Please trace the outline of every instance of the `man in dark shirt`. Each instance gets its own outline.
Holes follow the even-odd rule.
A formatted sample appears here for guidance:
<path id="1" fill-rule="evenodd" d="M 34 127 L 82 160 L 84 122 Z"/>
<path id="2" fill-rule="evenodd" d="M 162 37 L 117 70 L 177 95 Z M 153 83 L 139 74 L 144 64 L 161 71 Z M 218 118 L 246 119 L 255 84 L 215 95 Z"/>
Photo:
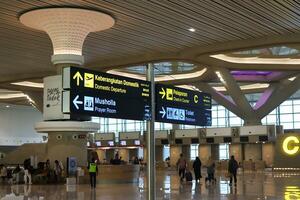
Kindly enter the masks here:
<path id="1" fill-rule="evenodd" d="M 232 176 L 234 179 L 235 187 L 237 183 L 237 179 L 236 177 L 237 173 L 238 165 L 237 161 L 235 160 L 233 155 L 232 154 L 230 161 L 229 159 L 228 167 L 228 171 L 230 174 L 230 184 L 228 185 L 232 186 Z"/>

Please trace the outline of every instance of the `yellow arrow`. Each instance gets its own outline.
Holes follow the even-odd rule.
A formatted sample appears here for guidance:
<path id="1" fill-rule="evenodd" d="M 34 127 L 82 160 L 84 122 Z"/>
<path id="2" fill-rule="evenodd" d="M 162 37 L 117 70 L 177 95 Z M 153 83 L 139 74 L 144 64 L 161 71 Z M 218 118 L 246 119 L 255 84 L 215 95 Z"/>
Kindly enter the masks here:
<path id="1" fill-rule="evenodd" d="M 162 99 L 165 97 L 166 93 L 164 89 L 164 88 L 161 89 L 163 90 L 158 93 L 162 95 Z"/>
<path id="2" fill-rule="evenodd" d="M 83 80 L 83 78 L 80 73 L 79 70 L 73 77 L 73 79 L 77 79 L 77 86 L 79 86 L 80 82 L 80 80 Z"/>

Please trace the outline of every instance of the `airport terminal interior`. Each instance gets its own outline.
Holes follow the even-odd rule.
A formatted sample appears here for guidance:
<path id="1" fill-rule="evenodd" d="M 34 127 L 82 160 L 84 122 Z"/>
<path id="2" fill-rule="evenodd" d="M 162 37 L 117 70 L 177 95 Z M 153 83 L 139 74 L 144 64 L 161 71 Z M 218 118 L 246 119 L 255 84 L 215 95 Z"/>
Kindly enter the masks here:
<path id="1" fill-rule="evenodd" d="M 0 189 L 0 200 L 42 199 L 94 199 L 116 200 L 155 199 L 276 200 L 300 200 L 300 2 L 291 0 L 252 1 L 248 0 L 89 0 L 2 0 L 0 4 Z"/>

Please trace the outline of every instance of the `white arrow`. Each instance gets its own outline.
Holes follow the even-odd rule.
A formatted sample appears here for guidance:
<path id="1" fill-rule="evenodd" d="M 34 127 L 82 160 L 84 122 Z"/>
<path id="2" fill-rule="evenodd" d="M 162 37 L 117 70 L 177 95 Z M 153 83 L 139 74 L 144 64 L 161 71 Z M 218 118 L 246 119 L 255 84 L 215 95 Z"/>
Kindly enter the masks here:
<path id="1" fill-rule="evenodd" d="M 164 108 L 163 106 L 162 109 L 159 113 L 162 114 L 162 117 L 163 119 L 166 113 L 165 109 Z"/>
<path id="2" fill-rule="evenodd" d="M 79 107 L 78 104 L 83 104 L 83 102 L 82 101 L 78 101 L 79 95 L 78 95 L 74 98 L 73 103 L 78 111 Z"/>

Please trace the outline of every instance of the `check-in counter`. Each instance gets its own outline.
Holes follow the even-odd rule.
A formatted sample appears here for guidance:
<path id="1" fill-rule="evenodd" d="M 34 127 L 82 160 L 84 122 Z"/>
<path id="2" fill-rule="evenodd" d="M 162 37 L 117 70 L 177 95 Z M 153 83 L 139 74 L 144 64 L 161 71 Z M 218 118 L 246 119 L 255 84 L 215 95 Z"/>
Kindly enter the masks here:
<path id="1" fill-rule="evenodd" d="M 265 162 L 260 160 L 259 161 L 255 161 L 255 170 L 258 171 L 264 171 L 265 167 Z"/>
<path id="2" fill-rule="evenodd" d="M 255 169 L 255 163 L 252 161 L 243 161 L 243 170 L 246 171 L 254 171 Z"/>
<path id="3" fill-rule="evenodd" d="M 138 182 L 140 170 L 140 166 L 138 165 L 98 165 L 99 175 L 98 173 L 97 179 L 97 183 L 134 183 Z M 79 183 L 81 184 L 86 183 L 84 184 L 89 183 L 89 176 L 88 171 L 87 169 L 83 170 L 85 171 L 84 176 L 79 178 Z"/>

